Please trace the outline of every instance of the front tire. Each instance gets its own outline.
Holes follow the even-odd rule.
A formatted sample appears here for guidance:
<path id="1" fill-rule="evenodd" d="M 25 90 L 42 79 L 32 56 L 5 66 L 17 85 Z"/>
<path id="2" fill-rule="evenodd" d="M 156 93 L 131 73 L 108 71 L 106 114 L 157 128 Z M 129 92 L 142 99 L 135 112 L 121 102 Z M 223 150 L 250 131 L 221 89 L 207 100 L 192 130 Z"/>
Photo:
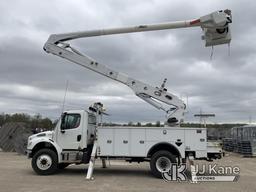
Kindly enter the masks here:
<path id="1" fill-rule="evenodd" d="M 170 170 L 172 165 L 177 163 L 176 156 L 175 156 L 171 153 L 168 151 L 163 150 L 154 153 L 151 158 L 150 164 L 151 172 L 154 176 L 158 178 L 162 178 L 162 173 Z"/>
<path id="2" fill-rule="evenodd" d="M 56 173 L 58 169 L 58 159 L 57 155 L 53 150 L 49 149 L 42 149 L 38 151 L 37 151 L 33 157 L 31 162 L 32 166 L 32 167 L 37 174 L 42 175 L 48 175 Z"/>

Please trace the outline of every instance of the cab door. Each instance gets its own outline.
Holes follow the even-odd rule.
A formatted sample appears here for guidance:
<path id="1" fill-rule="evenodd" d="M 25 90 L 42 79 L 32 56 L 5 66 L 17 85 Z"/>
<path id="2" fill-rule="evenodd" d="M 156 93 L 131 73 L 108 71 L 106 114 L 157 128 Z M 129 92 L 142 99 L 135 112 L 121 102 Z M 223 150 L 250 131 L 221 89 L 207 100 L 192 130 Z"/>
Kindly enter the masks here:
<path id="1" fill-rule="evenodd" d="M 61 119 L 60 129 L 59 129 L 57 138 L 57 142 L 60 147 L 65 150 L 77 150 L 81 148 L 82 136 L 83 116 L 83 114 L 79 113 L 64 113 Z"/>

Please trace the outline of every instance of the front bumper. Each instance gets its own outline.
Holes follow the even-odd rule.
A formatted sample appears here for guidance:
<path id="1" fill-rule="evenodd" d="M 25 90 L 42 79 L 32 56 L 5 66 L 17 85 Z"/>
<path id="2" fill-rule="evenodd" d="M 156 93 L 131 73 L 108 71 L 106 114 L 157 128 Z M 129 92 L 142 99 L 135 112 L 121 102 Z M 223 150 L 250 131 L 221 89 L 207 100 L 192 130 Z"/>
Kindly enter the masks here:
<path id="1" fill-rule="evenodd" d="M 32 152 L 32 150 L 27 149 L 26 152 L 27 158 L 31 158 Z"/>

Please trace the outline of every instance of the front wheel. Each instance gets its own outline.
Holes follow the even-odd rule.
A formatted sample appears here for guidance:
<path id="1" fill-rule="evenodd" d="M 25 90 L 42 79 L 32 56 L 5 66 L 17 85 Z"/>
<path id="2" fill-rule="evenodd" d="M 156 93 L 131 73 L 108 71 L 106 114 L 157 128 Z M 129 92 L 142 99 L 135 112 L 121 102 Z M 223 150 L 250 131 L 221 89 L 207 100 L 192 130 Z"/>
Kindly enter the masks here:
<path id="1" fill-rule="evenodd" d="M 42 175 L 47 175 L 54 174 L 58 169 L 58 159 L 57 155 L 53 150 L 49 149 L 40 149 L 42 150 L 37 151 L 35 155 L 33 156 L 32 161 L 32 167 L 37 174 Z"/>
<path id="2" fill-rule="evenodd" d="M 176 157 L 171 153 L 168 151 L 166 151 L 162 150 L 164 151 L 159 151 L 153 154 L 151 158 L 150 165 L 151 171 L 154 176 L 158 178 L 160 178 L 162 177 L 162 173 L 170 170 L 172 165 L 177 163 Z"/>

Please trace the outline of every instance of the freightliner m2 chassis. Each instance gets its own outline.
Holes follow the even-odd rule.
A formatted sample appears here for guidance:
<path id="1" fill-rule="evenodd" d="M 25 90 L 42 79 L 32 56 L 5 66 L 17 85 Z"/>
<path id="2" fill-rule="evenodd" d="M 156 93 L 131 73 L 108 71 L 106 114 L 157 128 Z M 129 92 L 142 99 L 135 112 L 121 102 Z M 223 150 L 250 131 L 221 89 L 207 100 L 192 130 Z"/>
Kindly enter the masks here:
<path id="1" fill-rule="evenodd" d="M 201 159 L 210 160 L 221 157 L 221 150 L 208 147 L 207 143 L 206 128 L 184 128 L 180 127 L 185 111 L 185 105 L 182 100 L 173 94 L 169 93 L 165 87 L 166 79 L 160 87 L 155 87 L 113 70 L 106 66 L 81 53 L 72 47 L 65 41 L 88 37 L 118 34 L 170 29 L 196 27 L 201 27 L 203 31 L 202 39 L 206 42 L 205 46 L 213 46 L 221 44 L 229 44 L 231 40 L 230 28 L 229 25 L 232 21 L 231 10 L 221 10 L 209 14 L 196 19 L 157 24 L 143 25 L 128 27 L 104 29 L 51 35 L 44 46 L 44 51 L 63 58 L 104 76 L 124 84 L 132 89 L 137 96 L 158 109 L 163 110 L 167 119 L 164 127 L 105 127 L 99 126 L 99 119 L 104 112 L 102 103 L 96 103 L 90 107 L 88 111 L 84 110 L 74 110 L 64 111 L 54 130 L 36 134 L 29 137 L 27 149 L 28 157 L 32 159 L 32 166 L 35 172 L 41 175 L 54 174 L 58 169 L 62 169 L 71 164 L 89 164 L 87 172 L 87 179 L 92 179 L 93 167 L 96 158 L 101 158 L 103 163 L 105 159 L 121 159 L 132 162 L 140 162 L 149 161 L 152 174 L 157 177 L 161 177 L 162 172 L 169 170 L 172 164 L 184 162 L 187 159 Z"/>

